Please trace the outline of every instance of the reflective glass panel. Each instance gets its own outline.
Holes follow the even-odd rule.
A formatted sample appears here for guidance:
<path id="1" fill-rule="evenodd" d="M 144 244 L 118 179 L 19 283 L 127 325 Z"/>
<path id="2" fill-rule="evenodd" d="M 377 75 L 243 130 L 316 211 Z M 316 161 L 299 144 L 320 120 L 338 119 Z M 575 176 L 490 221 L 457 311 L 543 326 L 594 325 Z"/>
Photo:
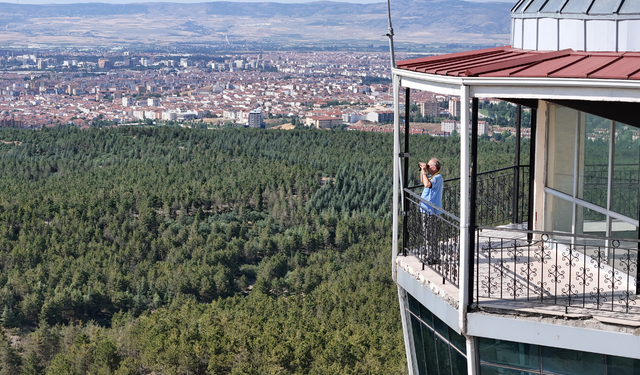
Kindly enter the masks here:
<path id="1" fill-rule="evenodd" d="M 605 208 L 607 207 L 607 198 L 609 166 L 609 155 L 610 131 L 611 121 L 604 118 L 588 114 L 583 114 L 584 121 L 580 124 L 578 158 L 579 162 L 578 167 L 578 198 Z"/>
<path id="2" fill-rule="evenodd" d="M 606 215 L 578 205 L 577 207 L 576 220 L 576 234 L 584 234 L 598 236 L 606 236 Z M 604 238 L 600 239 L 596 238 L 590 238 L 576 237 L 575 242 L 575 248 L 584 254 L 591 255 L 599 250 L 603 250 L 606 245 Z"/>
<path id="3" fill-rule="evenodd" d="M 455 350 L 451 348 L 452 358 L 452 371 L 453 375 L 468 375 L 467 364 L 467 358 Z"/>
<path id="4" fill-rule="evenodd" d="M 466 339 L 461 335 L 454 331 L 453 329 L 449 328 L 449 338 L 452 345 L 453 345 L 459 350 L 463 353 L 466 353 Z"/>
<path id="5" fill-rule="evenodd" d="M 631 239 L 638 239 L 638 227 L 620 220 L 611 218 L 611 237 L 618 238 L 620 239 L 618 243 L 613 242 L 610 251 L 610 259 L 613 259 L 614 267 L 623 273 L 633 275 L 634 278 L 637 273 L 638 257 L 638 242 Z M 626 241 L 623 239 L 630 239 Z"/>
<path id="6" fill-rule="evenodd" d="M 428 325 L 433 328 L 433 314 L 425 307 L 420 304 L 420 316 L 423 321 Z"/>
<path id="7" fill-rule="evenodd" d="M 407 293 L 407 297 L 409 306 L 409 310 L 416 315 L 419 316 L 420 312 L 419 310 L 420 308 L 420 304 L 414 297 Z"/>
<path id="8" fill-rule="evenodd" d="M 635 375 L 640 373 L 640 360 L 613 356 L 607 356 L 607 374 L 626 375 Z"/>
<path id="9" fill-rule="evenodd" d="M 573 217 L 572 213 L 573 209 L 573 204 L 565 200 L 547 193 L 546 198 L 545 229 L 547 231 L 572 232 L 572 221 Z"/>
<path id="10" fill-rule="evenodd" d="M 423 325 L 422 328 L 423 328 L 424 346 L 426 360 L 427 374 L 429 375 L 438 374 L 438 362 L 436 348 L 435 343 L 434 332 Z"/>
<path id="11" fill-rule="evenodd" d="M 437 354 L 438 365 L 439 373 L 445 375 L 450 374 L 450 368 L 451 364 L 449 350 L 449 346 L 447 342 L 442 340 L 439 336 L 436 335 L 435 338 Z"/>
<path id="12" fill-rule="evenodd" d="M 596 375 L 604 375 L 605 368 L 604 363 L 604 355 L 557 348 L 545 347 L 541 347 L 542 370 L 557 374 Z"/>
<path id="13" fill-rule="evenodd" d="M 533 345 L 493 339 L 478 338 L 480 361 L 517 367 L 525 369 L 539 370 L 539 350 L 537 345 Z"/>
<path id="14" fill-rule="evenodd" d="M 420 374 L 427 374 L 426 364 L 422 333 L 422 325 L 419 321 L 415 316 L 411 315 L 411 322 L 413 334 L 414 346 L 418 368 Z"/>
<path id="15" fill-rule="evenodd" d="M 612 210 L 634 219 L 638 219 L 638 196 L 640 192 L 639 176 L 640 174 L 640 132 L 635 128 L 619 123 L 615 123 L 615 132 L 616 136 L 614 146 L 613 173 L 611 205 Z"/>
<path id="16" fill-rule="evenodd" d="M 573 188 L 575 157 L 576 127 L 580 115 L 578 111 L 560 106 L 552 105 L 550 108 L 550 115 L 548 141 L 548 148 L 547 161 L 548 165 L 547 186 L 554 189 L 573 196 Z"/>
<path id="17" fill-rule="evenodd" d="M 480 369 L 480 374 L 483 375 L 530 375 L 539 374 L 539 372 L 531 372 L 508 369 L 496 367 L 489 365 L 485 364 L 481 364 Z"/>

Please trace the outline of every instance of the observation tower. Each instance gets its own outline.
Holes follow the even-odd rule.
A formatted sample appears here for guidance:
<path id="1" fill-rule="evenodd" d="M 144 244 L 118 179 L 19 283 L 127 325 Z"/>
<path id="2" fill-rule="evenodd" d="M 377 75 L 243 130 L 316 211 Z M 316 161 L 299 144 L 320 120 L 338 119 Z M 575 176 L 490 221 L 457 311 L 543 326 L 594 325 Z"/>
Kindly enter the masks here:
<path id="1" fill-rule="evenodd" d="M 392 70 L 394 93 L 394 225 L 392 275 L 397 284 L 409 373 L 425 375 L 492 374 L 640 374 L 640 317 L 638 251 L 640 243 L 640 0 L 519 0 L 511 10 L 511 46 L 399 61 Z M 407 109 L 413 89 L 461 97 L 460 178 L 444 180 L 442 213 L 430 218 L 422 211 L 419 184 L 411 151 L 421 145 L 410 145 L 408 112 L 402 124 L 399 91 L 404 90 Z M 478 101 L 491 98 L 501 99 L 517 106 L 515 146 L 511 167 L 488 171 L 478 161 Z M 521 119 L 523 111 L 530 111 L 530 126 L 525 133 Z"/>

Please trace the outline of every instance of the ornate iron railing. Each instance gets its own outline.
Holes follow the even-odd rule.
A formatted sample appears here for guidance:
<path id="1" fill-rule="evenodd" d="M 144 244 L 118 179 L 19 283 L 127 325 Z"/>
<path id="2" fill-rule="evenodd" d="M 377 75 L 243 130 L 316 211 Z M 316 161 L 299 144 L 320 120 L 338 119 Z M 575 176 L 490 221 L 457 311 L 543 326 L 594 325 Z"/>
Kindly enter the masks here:
<path id="1" fill-rule="evenodd" d="M 587 308 L 627 313 L 640 313 L 640 306 L 636 307 L 636 295 L 638 288 L 638 240 L 624 240 L 625 246 L 621 246 L 620 239 L 583 235 L 577 235 L 497 228 L 482 228 L 476 232 L 476 247 L 474 257 L 474 298 L 476 303 L 495 299 L 538 303 L 557 306 Z M 534 237 L 531 241 L 526 240 L 528 235 Z"/>
<path id="2" fill-rule="evenodd" d="M 513 166 L 477 174 L 476 224 L 481 226 L 498 225 L 514 222 L 519 223 L 527 220 L 528 212 L 529 166 Z M 460 178 L 444 180 L 442 203 L 445 210 L 455 216 L 459 216 L 460 204 Z M 422 185 L 409 187 L 413 190 L 422 189 Z M 518 197 L 514 203 L 514 196 Z"/>
<path id="3" fill-rule="evenodd" d="M 409 254 L 416 256 L 422 262 L 424 270 L 425 265 L 431 268 L 445 280 L 457 286 L 458 282 L 459 258 L 459 237 L 460 231 L 459 218 L 439 208 L 440 214 L 427 213 L 424 207 L 429 206 L 436 208 L 431 204 L 409 189 L 404 189 L 405 196 L 404 221 L 404 231 L 403 252 L 405 256 Z"/>

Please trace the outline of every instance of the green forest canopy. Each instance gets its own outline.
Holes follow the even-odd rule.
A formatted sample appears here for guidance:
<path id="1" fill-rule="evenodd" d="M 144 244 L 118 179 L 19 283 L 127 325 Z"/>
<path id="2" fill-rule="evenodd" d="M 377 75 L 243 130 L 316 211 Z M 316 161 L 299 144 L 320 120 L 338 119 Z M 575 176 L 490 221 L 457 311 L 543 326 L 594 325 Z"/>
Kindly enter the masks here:
<path id="1" fill-rule="evenodd" d="M 269 131 L 254 129 L 199 130 L 195 129 L 126 127 L 109 129 L 46 128 L 39 131 L 0 129 L 0 306 L 4 330 L 0 337 L 0 368 L 8 373 L 86 374 L 119 373 L 203 374 L 207 373 L 256 374 L 406 373 L 406 368 L 396 290 L 390 276 L 391 190 L 392 135 L 361 132 L 305 130 L 297 131 Z M 459 140 L 412 135 L 411 142 L 415 162 L 435 156 L 443 160 L 445 178 L 457 176 Z M 513 164 L 513 143 L 481 142 L 479 168 L 487 170 Z M 10 334 L 19 345 L 10 345 Z"/>

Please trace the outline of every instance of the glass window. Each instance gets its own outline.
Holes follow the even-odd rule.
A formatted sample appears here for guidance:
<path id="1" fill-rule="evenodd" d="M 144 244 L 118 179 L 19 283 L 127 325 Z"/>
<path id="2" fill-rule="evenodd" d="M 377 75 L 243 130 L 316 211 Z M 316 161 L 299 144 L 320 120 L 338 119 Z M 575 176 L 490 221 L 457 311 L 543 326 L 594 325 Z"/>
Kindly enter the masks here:
<path id="1" fill-rule="evenodd" d="M 407 293 L 409 308 L 410 311 L 416 315 L 419 316 L 420 312 L 419 313 L 419 308 L 420 304 L 414 297 Z"/>
<path id="2" fill-rule="evenodd" d="M 453 375 L 468 375 L 467 363 L 467 358 L 455 350 L 451 349 L 452 357 L 452 369 Z"/>
<path id="3" fill-rule="evenodd" d="M 551 231 L 555 231 L 572 233 L 573 205 L 572 203 L 563 199 L 547 193 L 546 199 L 545 230 Z"/>
<path id="4" fill-rule="evenodd" d="M 433 328 L 433 314 L 425 307 L 420 304 L 420 316 L 423 321 L 428 325 Z"/>
<path id="5" fill-rule="evenodd" d="M 485 364 L 481 364 L 480 369 L 480 375 L 530 375 L 539 374 L 539 372 L 530 372 L 504 368 L 496 367 L 489 365 Z"/>
<path id="6" fill-rule="evenodd" d="M 541 347 L 542 370 L 554 373 L 561 374 L 600 375 L 604 375 L 604 355 L 549 347 Z"/>
<path id="7" fill-rule="evenodd" d="M 447 342 L 443 340 L 437 335 L 435 337 L 437 356 L 438 365 L 439 373 L 445 375 L 451 374 L 450 373 L 451 362 L 450 359 L 449 346 Z"/>
<path id="8" fill-rule="evenodd" d="M 640 360 L 620 357 L 611 356 L 607 356 L 607 374 L 624 375 L 635 375 L 640 373 Z"/>
<path id="9" fill-rule="evenodd" d="M 463 353 L 466 353 L 466 339 L 461 335 L 454 331 L 453 329 L 449 328 L 449 334 L 450 342 L 459 350 Z"/>
<path id="10" fill-rule="evenodd" d="M 609 142 L 611 121 L 594 115 L 586 114 L 584 117 L 585 121 L 580 124 L 579 146 L 578 191 L 578 197 L 590 203 L 606 208 L 607 204 L 608 179 L 609 171 Z"/>
<path id="11" fill-rule="evenodd" d="M 435 343 L 435 336 L 434 332 L 423 325 L 422 328 L 423 328 L 424 346 L 426 361 L 426 366 L 428 370 L 428 375 L 438 374 L 438 362 Z"/>
<path id="12" fill-rule="evenodd" d="M 511 366 L 526 369 L 539 370 L 540 366 L 539 361 L 539 347 L 535 345 L 519 343 L 501 340 L 482 338 L 478 338 L 480 361 Z"/>
<path id="13" fill-rule="evenodd" d="M 550 115 L 548 143 L 548 152 L 547 159 L 549 168 L 547 178 L 547 185 L 551 188 L 573 196 L 575 155 L 576 133 L 576 126 L 579 120 L 580 112 L 572 109 L 560 106 L 552 105 L 550 108 Z"/>
<path id="14" fill-rule="evenodd" d="M 613 166 L 613 173 L 611 210 L 617 212 L 634 219 L 638 219 L 638 196 L 640 192 L 639 178 L 640 166 L 640 140 L 637 129 L 620 123 L 615 123 L 615 136 Z"/>
<path id="15" fill-rule="evenodd" d="M 449 327 L 442 321 L 438 318 L 434 316 L 434 327 L 437 332 L 444 337 L 445 340 L 449 340 L 448 331 L 449 331 Z"/>
<path id="16" fill-rule="evenodd" d="M 411 322 L 413 334 L 414 345 L 416 360 L 420 374 L 427 374 L 425 356 L 424 347 L 423 342 L 424 342 L 422 334 L 422 325 L 418 319 L 415 316 L 411 315 Z"/>

